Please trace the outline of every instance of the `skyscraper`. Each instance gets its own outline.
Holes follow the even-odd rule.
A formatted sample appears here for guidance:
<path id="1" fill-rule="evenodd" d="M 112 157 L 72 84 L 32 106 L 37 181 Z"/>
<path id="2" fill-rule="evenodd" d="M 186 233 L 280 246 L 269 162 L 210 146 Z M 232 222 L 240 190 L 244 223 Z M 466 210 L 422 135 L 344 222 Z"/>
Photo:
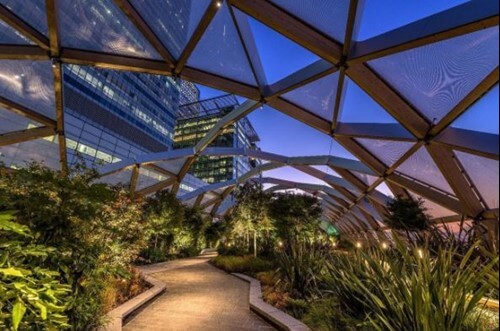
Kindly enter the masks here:
<path id="1" fill-rule="evenodd" d="M 180 106 L 179 115 L 175 131 L 174 148 L 185 148 L 195 146 L 212 128 L 225 115 L 233 110 L 239 105 L 238 101 L 234 95 L 227 95 L 211 99 Z M 243 157 L 228 157 L 200 156 L 198 160 L 191 168 L 189 173 L 203 180 L 208 183 L 215 183 L 227 181 L 238 177 L 251 170 L 255 165 L 249 158 Z M 215 140 L 210 146 L 215 147 L 256 148 L 256 144 L 260 139 L 248 119 L 245 118 L 225 129 Z"/>

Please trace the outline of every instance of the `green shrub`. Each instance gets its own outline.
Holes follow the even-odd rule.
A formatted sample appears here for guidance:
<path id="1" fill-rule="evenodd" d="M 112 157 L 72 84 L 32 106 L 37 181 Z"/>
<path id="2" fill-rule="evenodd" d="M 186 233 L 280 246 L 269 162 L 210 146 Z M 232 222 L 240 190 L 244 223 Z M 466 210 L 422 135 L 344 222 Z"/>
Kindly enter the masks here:
<path id="1" fill-rule="evenodd" d="M 230 273 L 243 273 L 248 274 L 254 276 L 260 272 L 271 270 L 273 267 L 272 263 L 252 256 L 218 256 L 211 260 L 215 266 L 226 271 Z"/>
<path id="2" fill-rule="evenodd" d="M 354 254 L 340 254 L 332 258 L 327 264 L 326 282 L 328 293 L 334 292 L 349 314 L 362 316 L 366 326 L 376 330 L 398 331 L 403 330 L 447 330 L 451 331 L 478 330 L 475 326 L 471 328 L 467 325 L 476 325 L 482 314 L 477 311 L 478 302 L 492 287 L 498 291 L 498 273 L 495 269 L 499 257 L 492 258 L 491 262 L 484 264 L 480 258 L 472 257 L 478 246 L 472 247 L 461 259 L 460 266 L 455 266 L 455 260 L 460 248 L 443 249 L 430 256 L 426 248 L 412 250 L 407 248 L 396 236 L 396 249 L 390 252 L 379 249 L 359 251 Z M 475 322 L 470 322 L 470 318 L 475 318 Z"/>
<path id="3" fill-rule="evenodd" d="M 40 245 L 30 244 L 31 233 L 27 227 L 19 224 L 13 220 L 13 214 L 9 212 L 0 212 L 0 329 L 5 330 L 61 330 L 70 328 L 66 313 L 69 297 L 70 287 L 62 284 L 58 281 L 59 272 L 43 268 L 43 262 L 53 254 L 55 249 Z"/>
<path id="4" fill-rule="evenodd" d="M 200 249 L 199 251 L 198 247 L 192 246 L 188 247 L 185 247 L 180 249 L 179 253 L 179 257 L 182 258 L 186 258 L 198 256 L 200 253 Z"/>
<path id="5" fill-rule="evenodd" d="M 310 302 L 309 304 L 306 300 L 289 298 L 286 300 L 286 304 L 285 308 L 286 312 L 297 319 L 301 320 L 305 314 L 309 311 L 310 307 Z"/>
<path id="6" fill-rule="evenodd" d="M 169 260 L 169 256 L 166 253 L 165 249 L 161 248 L 149 247 L 141 251 L 140 256 L 136 262 L 136 263 L 141 264 L 148 264 L 164 262 Z"/>
<path id="7" fill-rule="evenodd" d="M 359 326 L 360 322 L 352 318 L 342 309 L 342 306 L 337 299 L 331 297 L 313 302 L 310 306 L 306 314 L 302 317 L 302 321 L 312 329 L 319 331 L 353 331 L 362 330 L 362 326 Z"/>
<path id="8" fill-rule="evenodd" d="M 222 246 L 217 248 L 217 251 L 219 255 L 224 256 L 244 256 L 249 254 L 249 252 L 247 249 L 237 246 Z"/>
<path id="9" fill-rule="evenodd" d="M 70 286 L 71 294 L 67 312 L 69 322 L 74 330 L 88 330 L 99 326 L 105 313 L 103 294 L 107 286 L 106 282 L 114 276 L 121 277 L 127 274 L 128 267 L 146 243 L 147 224 L 143 221 L 141 204 L 131 200 L 127 191 L 120 187 L 111 188 L 107 185 L 95 183 L 96 175 L 95 171 L 72 169 L 67 177 L 40 165 L 32 164 L 27 168 L 18 170 L 0 177 L 0 210 L 15 209 L 17 221 L 31 230 L 33 235 L 30 239 L 30 244 L 48 246 L 56 248 L 42 263 L 41 267 L 59 272 L 61 282 Z"/>

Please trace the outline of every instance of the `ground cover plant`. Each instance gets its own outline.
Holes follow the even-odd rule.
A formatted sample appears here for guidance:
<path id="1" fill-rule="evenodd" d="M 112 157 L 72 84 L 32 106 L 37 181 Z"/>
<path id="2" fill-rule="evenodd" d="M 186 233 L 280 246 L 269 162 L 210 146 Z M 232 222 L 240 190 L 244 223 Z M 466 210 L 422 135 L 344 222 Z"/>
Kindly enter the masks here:
<path id="1" fill-rule="evenodd" d="M 247 255 L 245 256 L 218 256 L 212 259 L 211 263 L 215 266 L 227 272 L 232 273 L 242 273 L 247 274 L 251 276 L 256 276 L 257 273 L 270 270 L 274 267 L 273 263 L 254 256 Z"/>
<path id="2" fill-rule="evenodd" d="M 272 230 L 267 235 L 274 240 L 273 253 L 260 257 L 273 261 L 274 268 L 256 274 L 263 286 L 263 298 L 269 303 L 303 321 L 315 330 L 468 330 L 490 331 L 498 328 L 498 321 L 481 306 L 480 299 L 498 292 L 498 252 L 485 242 L 477 233 L 477 226 L 468 226 L 465 221 L 461 223 L 458 232 L 445 225 L 432 223 L 421 201 L 398 198 L 390 202 L 385 222 L 392 231 L 392 242 L 385 242 L 384 246 L 375 243 L 358 246 L 343 236 L 332 241 L 326 236 L 318 235 L 317 228 L 322 213 L 314 197 L 288 194 L 270 196 L 271 201 L 266 207 Z M 220 249 L 221 254 L 231 256 L 219 256 L 219 260 L 230 266 L 226 270 L 244 260 L 244 254 L 252 249 L 248 242 L 228 233 L 229 244 Z M 239 272 L 254 274 L 240 267 Z"/>

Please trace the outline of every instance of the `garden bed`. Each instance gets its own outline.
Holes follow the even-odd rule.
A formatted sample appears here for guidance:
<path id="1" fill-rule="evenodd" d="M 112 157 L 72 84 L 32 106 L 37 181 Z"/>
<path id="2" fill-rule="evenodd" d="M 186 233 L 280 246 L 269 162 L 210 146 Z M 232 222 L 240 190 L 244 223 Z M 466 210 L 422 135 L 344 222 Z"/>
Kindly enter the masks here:
<path id="1" fill-rule="evenodd" d="M 121 331 L 122 329 L 123 320 L 129 315 L 143 306 L 165 291 L 166 285 L 162 282 L 150 276 L 140 273 L 141 278 L 148 288 L 143 292 L 118 306 L 107 314 L 107 324 L 103 327 L 101 331 Z"/>

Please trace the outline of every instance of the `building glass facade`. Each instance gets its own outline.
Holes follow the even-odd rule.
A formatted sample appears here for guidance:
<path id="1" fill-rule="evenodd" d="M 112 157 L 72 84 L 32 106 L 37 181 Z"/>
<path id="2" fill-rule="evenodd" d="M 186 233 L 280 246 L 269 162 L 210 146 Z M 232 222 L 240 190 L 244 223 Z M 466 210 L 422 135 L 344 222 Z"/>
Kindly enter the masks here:
<path id="1" fill-rule="evenodd" d="M 179 117 L 175 131 L 174 148 L 178 149 L 192 147 L 196 145 L 223 117 L 239 105 L 236 97 L 229 95 L 219 97 L 181 106 L 179 110 Z M 211 184 L 227 181 L 239 177 L 252 169 L 255 165 L 248 157 L 235 157 L 201 156 L 191 168 L 189 173 Z M 255 148 L 259 139 L 249 120 L 245 118 L 235 124 L 228 126 L 210 145 L 210 147 Z"/>

